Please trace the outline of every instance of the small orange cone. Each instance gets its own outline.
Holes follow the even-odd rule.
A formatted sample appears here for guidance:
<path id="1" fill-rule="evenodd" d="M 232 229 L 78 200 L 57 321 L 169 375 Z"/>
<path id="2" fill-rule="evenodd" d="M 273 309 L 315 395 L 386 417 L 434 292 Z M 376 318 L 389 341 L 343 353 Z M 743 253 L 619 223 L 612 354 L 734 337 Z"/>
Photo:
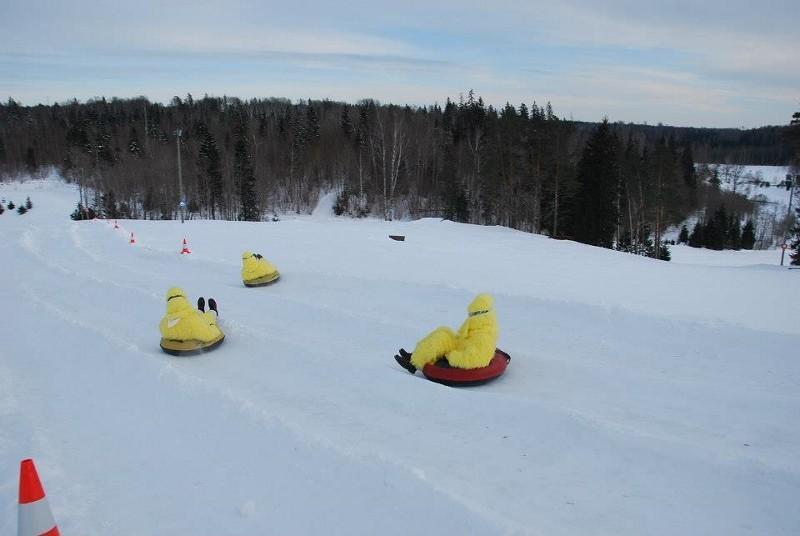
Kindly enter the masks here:
<path id="1" fill-rule="evenodd" d="M 60 536 L 59 531 L 51 511 L 42 485 L 32 459 L 26 459 L 21 462 L 20 471 L 18 518 L 18 536 Z"/>
<path id="2" fill-rule="evenodd" d="M 188 248 L 188 246 L 186 238 L 184 238 L 183 241 L 183 246 L 181 252 L 180 250 L 180 254 L 190 254 L 191 252 Z"/>
<path id="3" fill-rule="evenodd" d="M 135 233 L 131 232 L 130 240 L 130 244 L 135 244 L 135 241 L 134 234 Z"/>
<path id="4" fill-rule="evenodd" d="M 117 220 L 115 220 L 113 229 L 119 229 L 119 227 L 117 223 Z"/>

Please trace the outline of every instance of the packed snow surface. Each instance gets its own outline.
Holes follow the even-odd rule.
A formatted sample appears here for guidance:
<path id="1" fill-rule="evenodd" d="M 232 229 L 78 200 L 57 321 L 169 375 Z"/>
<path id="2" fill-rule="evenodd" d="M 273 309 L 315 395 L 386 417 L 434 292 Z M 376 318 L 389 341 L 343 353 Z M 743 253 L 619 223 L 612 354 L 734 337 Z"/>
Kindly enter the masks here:
<path id="1" fill-rule="evenodd" d="M 400 223 L 306 216 L 265 223 L 190 221 L 98 221 L 72 222 L 68 217 L 79 197 L 72 187 L 52 180 L 0 184 L 0 195 L 19 204 L 29 195 L 35 207 L 27 214 L 0 214 L 3 316 L 0 326 L 0 534 L 15 534 L 19 460 L 34 457 L 63 535 L 277 534 L 787 535 L 800 533 L 800 372 L 799 271 L 779 267 L 777 253 L 691 251 L 691 261 L 667 263 L 496 227 L 482 227 L 429 219 Z M 501 330 L 499 346 L 513 356 L 505 376 L 485 386 L 457 389 L 433 384 L 398 367 L 391 356 L 441 324 L 457 328 L 477 292 L 493 293 Z M 226 341 L 218 350 L 196 357 L 174 358 L 159 351 L 158 323 L 165 310 L 165 292 L 180 284 L 193 300 L 201 295 L 218 299 Z M 283 277 L 271 287 L 245 289 L 239 277 L 241 252 L 258 251 L 278 267 Z M 185 236 L 192 255 L 178 254 Z M 405 242 L 390 241 L 388 234 L 405 234 Z"/>

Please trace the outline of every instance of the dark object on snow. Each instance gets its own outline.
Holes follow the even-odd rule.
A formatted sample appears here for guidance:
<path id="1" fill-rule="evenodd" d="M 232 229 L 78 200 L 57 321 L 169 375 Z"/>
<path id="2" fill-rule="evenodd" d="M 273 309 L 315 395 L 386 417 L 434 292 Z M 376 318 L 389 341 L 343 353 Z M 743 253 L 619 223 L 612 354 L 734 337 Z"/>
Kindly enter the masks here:
<path id="1" fill-rule="evenodd" d="M 221 345 L 225 338 L 222 333 L 218 338 L 208 343 L 200 343 L 197 341 L 181 341 L 167 340 L 163 339 L 160 345 L 162 350 L 166 353 L 175 356 L 188 356 L 195 355 L 212 350 Z"/>
<path id="2" fill-rule="evenodd" d="M 242 283 L 247 287 L 261 287 L 270 285 L 278 281 L 280 275 L 277 271 L 263 277 L 248 281 Z"/>
<path id="3" fill-rule="evenodd" d="M 504 373 L 511 359 L 510 355 L 497 348 L 493 357 L 488 366 L 475 369 L 462 369 L 451 367 L 445 358 L 439 360 L 434 364 L 429 364 L 424 367 L 422 371 L 426 378 L 431 381 L 453 387 L 481 385 L 495 379 Z"/>
<path id="4" fill-rule="evenodd" d="M 394 357 L 398 364 L 399 364 L 410 373 L 414 375 L 417 369 L 412 365 L 410 361 L 411 355 L 403 349 L 401 348 L 399 352 L 400 355 L 395 355 Z"/>
<path id="5" fill-rule="evenodd" d="M 201 312 L 205 312 L 205 300 L 202 296 L 198 298 L 197 307 Z"/>
<path id="6" fill-rule="evenodd" d="M 213 311 L 219 316 L 219 313 L 217 307 L 217 302 L 213 299 L 215 298 L 210 298 L 209 301 L 209 309 Z"/>
<path id="7" fill-rule="evenodd" d="M 405 236 L 403 235 L 389 235 L 389 238 L 398 241 L 403 241 L 405 240 Z"/>

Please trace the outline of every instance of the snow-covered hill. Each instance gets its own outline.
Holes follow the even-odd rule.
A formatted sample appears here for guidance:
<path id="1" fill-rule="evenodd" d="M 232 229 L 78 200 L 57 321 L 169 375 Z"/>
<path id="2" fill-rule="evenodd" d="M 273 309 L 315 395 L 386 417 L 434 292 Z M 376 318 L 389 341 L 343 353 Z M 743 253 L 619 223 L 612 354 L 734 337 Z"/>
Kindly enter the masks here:
<path id="1" fill-rule="evenodd" d="M 117 231 L 108 221 L 69 221 L 78 194 L 65 184 L 47 181 L 0 184 L 1 195 L 18 203 L 29 194 L 35 206 L 28 215 L 0 214 L 1 291 L 5 312 L 0 331 L 0 534 L 15 532 L 18 460 L 34 456 L 63 535 L 261 534 L 420 534 L 673 535 L 798 534 L 800 526 L 796 505 L 800 492 L 800 359 L 796 298 L 800 289 L 800 271 L 782 269 L 756 252 L 738 252 L 737 266 L 713 266 L 727 253 L 703 252 L 709 260 L 667 263 L 500 228 L 427 220 L 408 222 L 302 217 L 267 223 L 120 221 Z M 470 299 L 480 291 L 494 293 L 501 330 L 500 346 L 514 357 L 505 376 L 482 388 L 452 389 L 410 375 L 395 364 L 391 356 L 440 324 L 458 327 Z M 214 352 L 194 358 L 171 358 L 160 351 L 157 324 L 164 311 L 164 294 L 171 285 L 218 300 L 227 342 Z M 279 284 L 248 290 L 239 280 L 240 254 L 245 249 L 261 252 L 282 271 Z M 184 236 L 193 254 L 178 255 Z M 389 241 L 388 234 L 405 234 L 405 242 Z"/>

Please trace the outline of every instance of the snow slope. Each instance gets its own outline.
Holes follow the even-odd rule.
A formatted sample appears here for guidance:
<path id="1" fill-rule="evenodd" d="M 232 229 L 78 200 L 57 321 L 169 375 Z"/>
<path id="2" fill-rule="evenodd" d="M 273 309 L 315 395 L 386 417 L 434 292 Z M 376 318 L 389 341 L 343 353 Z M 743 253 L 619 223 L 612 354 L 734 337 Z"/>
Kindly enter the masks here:
<path id="1" fill-rule="evenodd" d="M 792 299 L 800 290 L 800 273 L 755 261 L 753 266 L 710 266 L 662 262 L 495 227 L 479 227 L 427 219 L 407 223 L 305 216 L 271 223 L 119 221 L 121 230 L 104 221 L 71 222 L 67 217 L 78 198 L 72 187 L 52 181 L 0 184 L 0 195 L 18 202 L 30 194 L 35 209 L 23 216 L 8 212 L 0 216 L 1 295 L 6 308 L 0 338 L 0 534 L 14 533 L 19 460 L 34 456 L 63 535 L 258 534 L 537 534 L 549 535 L 798 534 L 800 527 L 797 501 L 800 496 L 800 363 L 796 354 L 800 332 Z M 480 290 L 494 293 L 501 330 L 500 346 L 514 358 L 506 375 L 490 385 L 454 390 L 408 374 L 394 363 L 392 355 L 438 325 L 459 326 L 469 300 Z M 227 340 L 217 351 L 194 358 L 170 358 L 158 349 L 158 328 L 167 288 L 177 283 L 191 295 L 217 298 Z M 282 271 L 279 284 L 248 290 L 239 281 L 240 253 L 246 249 L 261 252 Z M 178 255 L 183 237 L 188 239 L 192 255 Z M 406 242 L 389 241 L 388 234 L 406 234 Z"/>

